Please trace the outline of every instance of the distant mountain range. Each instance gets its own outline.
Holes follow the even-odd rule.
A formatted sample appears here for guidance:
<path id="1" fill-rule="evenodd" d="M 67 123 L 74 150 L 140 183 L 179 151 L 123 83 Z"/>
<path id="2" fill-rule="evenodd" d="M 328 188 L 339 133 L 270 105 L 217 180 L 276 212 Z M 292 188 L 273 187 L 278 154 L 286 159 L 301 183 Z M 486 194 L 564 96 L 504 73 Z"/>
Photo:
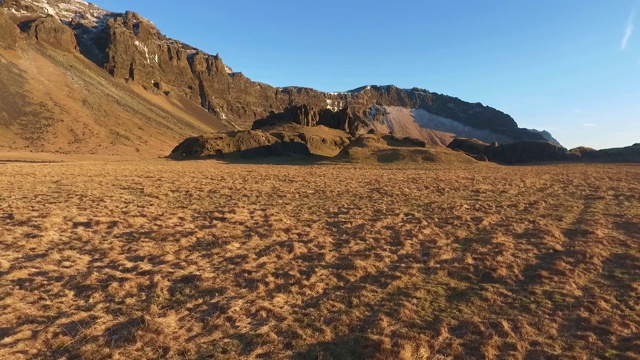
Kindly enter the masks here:
<path id="1" fill-rule="evenodd" d="M 328 93 L 300 87 L 277 88 L 253 81 L 223 63 L 220 55 L 211 55 L 162 34 L 153 23 L 133 12 L 113 13 L 80 0 L 8 0 L 3 2 L 0 15 L 0 95 L 0 149 L 56 152 L 129 154 L 166 152 L 177 141 L 187 136 L 219 130 L 246 129 L 280 121 L 309 125 L 324 125 L 356 135 L 373 130 L 384 133 L 419 138 L 430 144 L 446 146 L 456 136 L 477 138 L 485 142 L 507 143 L 524 140 L 557 142 L 549 133 L 519 128 L 512 117 L 494 108 L 417 88 L 401 89 L 394 86 L 366 86 L 346 92 Z"/>

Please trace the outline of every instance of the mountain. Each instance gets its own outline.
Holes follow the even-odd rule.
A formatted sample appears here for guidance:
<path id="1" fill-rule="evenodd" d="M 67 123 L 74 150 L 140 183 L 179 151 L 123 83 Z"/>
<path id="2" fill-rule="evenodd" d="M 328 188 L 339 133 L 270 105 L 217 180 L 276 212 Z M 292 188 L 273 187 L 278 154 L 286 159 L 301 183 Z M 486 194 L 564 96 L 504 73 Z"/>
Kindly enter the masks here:
<path id="1" fill-rule="evenodd" d="M 180 140 L 195 133 L 227 130 L 231 127 L 181 95 L 158 96 L 144 90 L 142 86 L 116 79 L 80 54 L 76 35 L 72 29 L 56 18 L 24 13 L 36 8 L 26 6 L 33 2 L 5 2 L 3 6 L 19 4 L 21 8 L 0 9 L 0 124 L 0 151 L 24 151 L 83 154 L 145 155 L 163 155 Z"/>
<path id="2" fill-rule="evenodd" d="M 457 98 L 439 94 L 416 88 L 410 89 L 402 89 L 390 86 L 367 86 L 343 93 L 317 94 L 326 96 L 318 101 L 292 105 L 278 113 L 272 112 L 268 116 L 253 123 L 254 129 L 278 123 L 289 122 L 310 126 L 321 125 L 343 130 L 354 135 L 362 134 L 372 130 L 382 133 L 392 133 L 397 136 L 419 138 L 431 144 L 445 146 L 457 136 L 478 138 L 488 142 L 498 141 L 506 143 L 523 140 L 546 140 L 539 132 L 519 128 L 512 117 L 496 109 L 477 103 L 468 103 Z M 305 90 L 309 92 L 314 91 L 307 89 L 296 89 L 300 91 Z M 288 91 L 297 90 L 289 87 Z"/>
<path id="3" fill-rule="evenodd" d="M 0 149 L 84 153 L 166 153 L 179 141 L 189 136 L 221 130 L 257 129 L 278 123 L 291 123 L 311 126 L 320 125 L 345 131 L 354 136 L 372 131 L 422 139 L 430 144 L 445 146 L 457 136 L 474 137 L 486 142 L 503 142 L 547 140 L 547 134 L 520 128 L 512 117 L 494 108 L 417 88 L 401 89 L 394 86 L 367 86 L 345 92 L 327 93 L 300 87 L 277 88 L 254 81 L 227 66 L 219 55 L 212 55 L 163 35 L 152 22 L 133 12 L 112 13 L 80 0 L 6 0 L 0 10 L 0 86 L 5 90 L 0 97 Z"/>

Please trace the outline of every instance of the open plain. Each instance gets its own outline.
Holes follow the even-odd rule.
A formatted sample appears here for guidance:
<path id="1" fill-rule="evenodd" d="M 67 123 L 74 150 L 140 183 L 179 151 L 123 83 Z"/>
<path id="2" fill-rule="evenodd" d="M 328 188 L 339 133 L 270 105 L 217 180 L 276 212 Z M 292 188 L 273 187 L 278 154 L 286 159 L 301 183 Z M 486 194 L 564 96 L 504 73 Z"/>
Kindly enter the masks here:
<path id="1" fill-rule="evenodd" d="M 65 162 L 0 162 L 0 358 L 132 359 L 159 358 L 443 359 L 448 358 L 585 358 L 640 359 L 640 165 L 556 165 L 505 167 L 487 163 L 459 166 L 371 166 L 344 164 L 284 165 L 232 164 L 216 161 L 175 162 L 163 159 L 114 161 L 84 159 Z"/>

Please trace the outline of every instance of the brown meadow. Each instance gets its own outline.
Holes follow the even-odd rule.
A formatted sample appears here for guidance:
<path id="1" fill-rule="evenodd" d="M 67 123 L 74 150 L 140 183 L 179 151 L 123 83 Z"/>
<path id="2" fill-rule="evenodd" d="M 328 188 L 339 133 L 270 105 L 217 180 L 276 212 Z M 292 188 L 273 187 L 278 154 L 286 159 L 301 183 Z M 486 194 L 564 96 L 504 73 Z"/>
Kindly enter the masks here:
<path id="1" fill-rule="evenodd" d="M 114 161 L 85 160 L 60 163 L 0 162 L 0 358 L 132 359 L 159 358 L 443 359 L 448 358 L 615 358 L 640 359 L 640 165 L 562 165 L 505 167 L 489 164 L 457 166 L 386 167 L 343 164 L 291 165 L 232 164 L 213 161 L 172 162 L 164 159 Z"/>

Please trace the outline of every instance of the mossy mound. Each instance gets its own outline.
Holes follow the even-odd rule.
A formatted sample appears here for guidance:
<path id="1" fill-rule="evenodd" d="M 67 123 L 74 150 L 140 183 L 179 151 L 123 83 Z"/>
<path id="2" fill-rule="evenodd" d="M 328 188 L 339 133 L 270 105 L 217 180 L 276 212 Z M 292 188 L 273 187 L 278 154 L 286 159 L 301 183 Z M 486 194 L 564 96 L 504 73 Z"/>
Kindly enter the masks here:
<path id="1" fill-rule="evenodd" d="M 472 164 L 476 161 L 462 153 L 440 147 L 427 147 L 424 141 L 408 138 L 398 138 L 391 135 L 366 134 L 360 136 L 353 141 L 336 157 L 336 160 L 354 163 L 376 163 L 391 164 L 414 163 L 449 164 Z"/>

